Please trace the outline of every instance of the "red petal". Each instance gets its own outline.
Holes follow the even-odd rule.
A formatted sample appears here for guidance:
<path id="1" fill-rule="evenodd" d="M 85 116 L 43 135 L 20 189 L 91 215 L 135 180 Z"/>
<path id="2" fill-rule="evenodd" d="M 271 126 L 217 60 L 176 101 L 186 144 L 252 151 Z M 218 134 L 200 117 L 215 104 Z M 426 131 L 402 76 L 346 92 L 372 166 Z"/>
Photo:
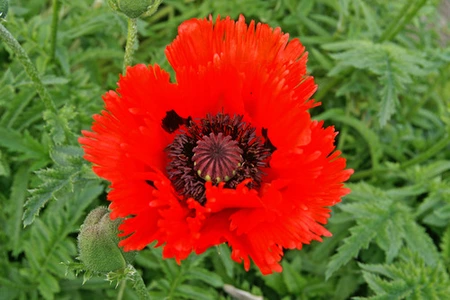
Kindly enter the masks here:
<path id="1" fill-rule="evenodd" d="M 150 165 L 159 168 L 165 168 L 166 162 L 166 157 L 163 150 L 173 138 L 161 128 L 161 121 L 169 107 L 170 100 L 174 92 L 174 86 L 170 84 L 168 74 L 157 67 L 139 65 L 127 69 L 127 75 L 120 78 L 118 93 L 110 91 L 103 96 L 105 103 L 105 111 L 100 115 L 94 116 L 95 121 L 92 127 L 92 132 L 83 131 L 84 137 L 79 139 L 86 153 L 85 158 L 95 164 L 94 169 L 98 175 L 114 182 L 125 178 L 134 172 L 146 171 Z"/>
<path id="2" fill-rule="evenodd" d="M 252 22 L 247 25 L 243 16 L 236 22 L 228 18 L 222 20 L 218 18 L 214 24 L 213 19 L 205 20 L 191 19 L 179 26 L 179 35 L 172 44 L 167 47 L 166 52 L 169 61 L 177 73 L 177 80 L 181 88 L 188 90 L 186 98 L 193 96 L 184 102 L 189 106 L 198 105 L 191 110 L 200 116 L 205 112 L 216 113 L 221 111 L 246 115 L 247 119 L 261 132 L 261 128 L 268 129 L 270 139 L 276 147 L 295 147 L 303 144 L 309 133 L 302 133 L 302 128 L 309 128 L 303 123 L 299 124 L 298 120 L 309 121 L 305 111 L 315 105 L 308 100 L 316 89 L 313 79 L 306 75 L 306 65 L 307 55 L 302 44 L 296 39 L 289 42 L 289 34 L 283 34 L 279 28 L 273 29 L 265 24 Z M 289 127 L 290 136 L 285 135 Z M 194 93 L 194 87 L 198 92 Z M 299 139 L 293 137 L 304 137 Z"/>
<path id="3" fill-rule="evenodd" d="M 336 204 L 350 190 L 343 188 L 343 183 L 352 174 L 352 170 L 345 170 L 345 161 L 335 149 L 334 142 L 336 134 L 333 127 L 323 128 L 323 122 L 312 121 L 307 110 L 318 105 L 309 99 L 317 88 L 312 77 L 306 75 L 307 54 L 298 40 L 288 41 L 289 36 L 264 24 L 246 23 L 242 15 L 237 22 L 230 20 L 189 20 L 180 26 L 178 37 L 165 51 L 177 75 L 177 84 L 170 84 L 168 73 L 155 66 L 138 65 L 127 69 L 127 75 L 120 78 L 118 92 L 110 91 L 104 95 L 105 111 L 96 116 L 92 131 L 84 131 L 80 142 L 85 150 L 85 158 L 94 163 L 94 172 L 112 182 L 109 196 L 113 217 L 127 217 L 120 228 L 125 239 L 119 244 L 127 250 L 141 249 L 153 241 L 158 241 L 157 246 L 164 245 L 163 257 L 172 257 L 179 261 L 186 258 L 192 251 L 200 253 L 212 246 L 227 242 L 232 248 L 232 259 L 244 263 L 245 269 L 249 270 L 251 258 L 264 274 L 281 271 L 280 261 L 283 255 L 283 249 L 299 249 L 313 240 L 332 235 L 321 225 L 327 222 L 330 212 L 329 206 Z M 162 130 L 161 123 L 167 112 L 173 110 L 182 117 L 203 118 L 207 113 L 243 114 L 245 120 L 257 128 L 257 134 L 262 134 L 262 128 L 266 129 L 271 143 L 277 148 L 270 158 L 270 165 L 259 190 L 246 188 L 248 181 L 241 182 L 236 189 L 226 189 L 223 184 L 216 186 L 206 183 L 206 203 L 203 207 L 193 199 L 185 200 L 175 193 L 169 180 L 163 173 L 167 164 L 167 158 L 164 149 L 173 139 L 173 135 Z"/>
<path id="4" fill-rule="evenodd" d="M 121 98 L 121 108 L 125 110 L 129 111 L 139 119 L 144 119 L 148 118 L 155 122 L 160 123 L 168 110 L 176 109 L 175 105 L 178 94 L 176 85 L 170 83 L 169 73 L 160 69 L 159 65 L 149 66 L 139 64 L 132 67 L 128 67 L 125 76 L 120 76 L 117 92 Z"/>

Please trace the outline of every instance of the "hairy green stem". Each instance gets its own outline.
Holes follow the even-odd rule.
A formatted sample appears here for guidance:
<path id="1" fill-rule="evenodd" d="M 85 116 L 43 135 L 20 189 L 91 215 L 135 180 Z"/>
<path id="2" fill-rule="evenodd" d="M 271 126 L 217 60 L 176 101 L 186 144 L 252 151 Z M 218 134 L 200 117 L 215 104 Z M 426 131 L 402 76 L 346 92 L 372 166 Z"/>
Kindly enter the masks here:
<path id="1" fill-rule="evenodd" d="M 122 280 L 120 284 L 119 291 L 118 290 L 117 300 L 122 300 L 123 298 L 124 291 L 126 286 L 126 280 Z"/>
<path id="2" fill-rule="evenodd" d="M 58 30 L 58 26 L 59 14 L 61 6 L 61 0 L 53 0 L 53 4 L 52 7 L 53 11 L 52 16 L 51 33 L 50 52 L 50 58 L 53 62 L 55 58 L 56 48 L 57 34 Z"/>
<path id="3" fill-rule="evenodd" d="M 147 288 L 139 272 L 131 265 L 129 265 L 129 268 L 133 271 L 130 279 L 133 283 L 132 286 L 133 288 L 136 292 L 140 300 L 149 300 L 150 298 Z"/>
<path id="4" fill-rule="evenodd" d="M 131 65 L 132 65 L 133 61 L 133 57 L 135 49 L 135 45 L 137 41 L 137 19 L 132 18 L 128 18 L 128 22 L 127 39 L 126 43 L 124 60 L 123 69 L 123 73 L 125 76 L 126 72 L 126 68 Z"/>
<path id="5" fill-rule="evenodd" d="M 0 22 L 0 38 L 17 56 L 20 62 L 33 83 L 37 92 L 41 99 L 44 103 L 45 107 L 53 113 L 57 115 L 57 110 L 55 105 L 49 93 L 43 83 L 39 75 L 37 70 L 33 64 L 25 51 L 18 42 L 6 28 Z"/>

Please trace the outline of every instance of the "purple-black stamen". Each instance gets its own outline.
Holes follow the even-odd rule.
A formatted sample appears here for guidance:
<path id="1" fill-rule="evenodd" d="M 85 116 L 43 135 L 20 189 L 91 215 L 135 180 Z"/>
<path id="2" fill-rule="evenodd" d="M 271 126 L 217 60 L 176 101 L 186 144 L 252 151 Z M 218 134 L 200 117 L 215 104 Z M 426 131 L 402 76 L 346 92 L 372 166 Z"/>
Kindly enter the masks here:
<path id="1" fill-rule="evenodd" d="M 205 190 L 205 181 L 211 181 L 215 186 L 220 182 L 225 182 L 225 188 L 236 188 L 238 184 L 247 179 L 253 179 L 248 185 L 249 188 L 258 188 L 262 180 L 263 170 L 268 167 L 268 159 L 275 148 L 268 140 L 267 131 L 263 132 L 263 137 L 256 135 L 256 128 L 243 121 L 243 116 L 236 115 L 232 117 L 226 114 L 220 113 L 214 116 L 209 115 L 195 122 L 191 120 L 188 124 L 180 122 L 186 126 L 180 126 L 173 141 L 166 149 L 170 161 L 167 167 L 167 174 L 177 192 L 187 198 L 193 198 L 203 205 L 206 201 Z"/>

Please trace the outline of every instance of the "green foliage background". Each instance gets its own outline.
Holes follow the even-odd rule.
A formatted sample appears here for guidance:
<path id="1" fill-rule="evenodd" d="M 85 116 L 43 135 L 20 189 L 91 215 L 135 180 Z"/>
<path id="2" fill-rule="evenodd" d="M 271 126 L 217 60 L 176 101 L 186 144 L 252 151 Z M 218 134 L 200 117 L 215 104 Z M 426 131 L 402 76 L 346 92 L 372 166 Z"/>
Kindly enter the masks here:
<path id="1" fill-rule="evenodd" d="M 178 24 L 189 18 L 221 15 L 235 18 L 242 13 L 248 18 L 278 26 L 293 37 L 299 37 L 309 52 L 309 69 L 320 87 L 314 98 L 324 104 L 312 111 L 314 117 L 335 125 L 340 132 L 337 142 L 355 173 L 348 184 L 352 191 L 334 210 L 328 226 L 334 237 L 304 247 L 303 251 L 287 251 L 282 263 L 283 273 L 263 277 L 255 267 L 245 273 L 242 266 L 231 261 L 229 249 L 223 245 L 200 256 L 193 255 L 179 266 L 172 260 L 162 260 L 160 249 L 147 248 L 137 256 L 135 266 L 142 274 L 152 299 L 233 299 L 223 289 L 224 284 L 272 299 L 450 299 L 450 80 L 449 13 L 442 10 L 449 1 L 421 0 L 388 1 L 384 0 L 216 0 L 165 0 L 155 15 L 138 20 L 139 43 L 136 47 L 135 63 L 157 63 L 169 71 L 163 48 L 175 38 Z M 138 299 L 130 281 L 117 288 L 101 277 L 94 277 L 85 282 L 63 263 L 77 263 L 76 235 L 86 214 L 98 205 L 105 205 L 107 183 L 96 178 L 85 161 L 77 141 L 80 131 L 90 127 L 93 115 L 102 109 L 101 95 L 109 89 L 114 89 L 122 68 L 127 20 L 111 10 L 105 1 L 81 0 L 27 1 L 10 1 L 10 12 L 3 24 L 22 45 L 37 68 L 57 107 L 58 115 L 46 110 L 18 59 L 3 42 L 0 46 L 0 299 Z M 52 53 L 52 16 L 54 3 L 59 3 L 56 51 Z"/>

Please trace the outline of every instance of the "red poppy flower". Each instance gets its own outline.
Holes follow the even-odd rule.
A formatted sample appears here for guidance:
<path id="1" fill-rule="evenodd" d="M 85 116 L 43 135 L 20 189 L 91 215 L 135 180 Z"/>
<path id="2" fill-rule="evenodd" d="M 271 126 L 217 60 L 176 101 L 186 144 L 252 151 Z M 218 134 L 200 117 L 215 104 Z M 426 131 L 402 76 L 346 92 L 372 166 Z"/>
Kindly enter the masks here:
<path id="1" fill-rule="evenodd" d="M 278 28 L 274 29 L 265 24 L 246 23 L 242 15 L 237 22 L 230 19 L 191 19 L 180 25 L 178 37 L 166 48 L 166 55 L 176 74 L 176 83 L 170 82 L 169 74 L 157 65 L 147 66 L 141 64 L 127 69 L 126 75 L 120 78 L 117 91 L 108 91 L 103 97 L 106 108 L 100 115 L 95 115 L 92 131 L 84 131 L 80 142 L 85 150 L 85 158 L 94 163 L 94 172 L 111 182 L 111 191 L 108 196 L 112 218 L 126 218 L 120 227 L 124 239 L 119 243 L 126 250 L 140 250 L 154 241 L 163 248 L 163 257 L 183 260 L 192 252 L 201 253 L 212 246 L 226 242 L 232 249 L 232 260 L 244 262 L 245 270 L 249 269 L 251 258 L 264 274 L 281 271 L 280 262 L 284 249 L 301 249 L 303 244 L 332 235 L 323 227 L 330 215 L 329 207 L 337 203 L 349 190 L 343 187 L 343 183 L 352 174 L 352 170 L 345 170 L 346 162 L 334 148 L 335 131 L 333 127 L 323 128 L 323 122 L 311 120 L 308 110 L 320 104 L 309 99 L 317 88 L 312 77 L 306 74 L 307 54 L 299 40 L 291 39 Z"/>

